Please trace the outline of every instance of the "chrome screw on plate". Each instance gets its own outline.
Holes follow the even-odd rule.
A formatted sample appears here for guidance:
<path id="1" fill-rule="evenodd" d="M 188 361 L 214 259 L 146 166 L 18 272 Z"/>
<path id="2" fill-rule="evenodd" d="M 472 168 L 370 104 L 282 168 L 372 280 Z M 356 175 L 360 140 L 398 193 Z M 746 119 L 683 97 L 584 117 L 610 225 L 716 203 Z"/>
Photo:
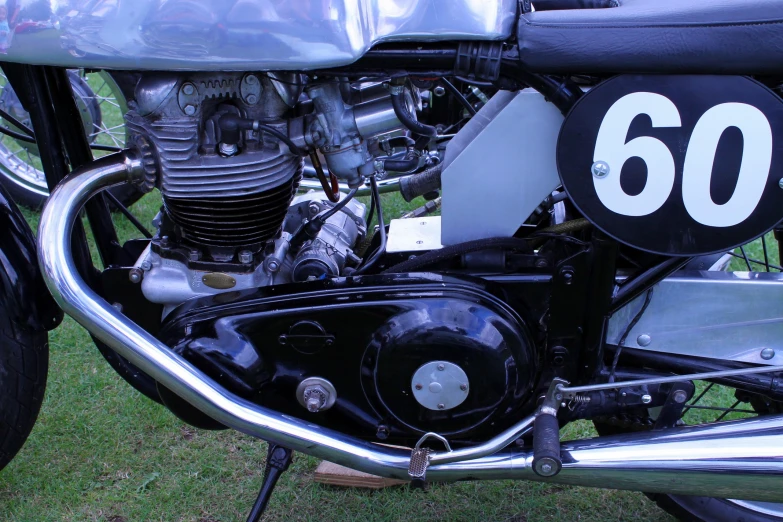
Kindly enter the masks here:
<path id="1" fill-rule="evenodd" d="M 605 178 L 610 172 L 610 168 L 607 162 L 603 161 L 597 161 L 591 166 L 591 171 L 594 177 L 599 178 Z"/>

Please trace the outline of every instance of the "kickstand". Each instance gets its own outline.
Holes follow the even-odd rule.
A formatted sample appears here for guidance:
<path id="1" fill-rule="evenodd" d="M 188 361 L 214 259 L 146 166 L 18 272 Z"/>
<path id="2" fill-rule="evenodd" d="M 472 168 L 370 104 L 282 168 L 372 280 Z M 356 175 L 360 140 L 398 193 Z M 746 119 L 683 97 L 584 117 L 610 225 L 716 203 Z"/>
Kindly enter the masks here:
<path id="1" fill-rule="evenodd" d="M 289 449 L 275 444 L 269 443 L 267 460 L 262 487 L 247 519 L 247 522 L 260 522 L 262 516 L 266 508 L 272 493 L 282 473 L 286 471 L 290 465 L 293 459 L 293 451 Z"/>

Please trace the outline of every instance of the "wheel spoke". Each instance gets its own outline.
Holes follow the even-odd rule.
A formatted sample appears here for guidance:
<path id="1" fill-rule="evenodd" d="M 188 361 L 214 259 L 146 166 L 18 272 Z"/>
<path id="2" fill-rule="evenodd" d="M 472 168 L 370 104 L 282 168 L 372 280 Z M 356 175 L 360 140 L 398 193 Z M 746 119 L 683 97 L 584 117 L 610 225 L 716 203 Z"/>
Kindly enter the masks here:
<path id="1" fill-rule="evenodd" d="M 742 402 L 738 399 L 730 408 L 726 409 L 725 410 L 714 422 L 718 422 L 720 421 L 733 411 L 736 411 L 736 407 Z"/>

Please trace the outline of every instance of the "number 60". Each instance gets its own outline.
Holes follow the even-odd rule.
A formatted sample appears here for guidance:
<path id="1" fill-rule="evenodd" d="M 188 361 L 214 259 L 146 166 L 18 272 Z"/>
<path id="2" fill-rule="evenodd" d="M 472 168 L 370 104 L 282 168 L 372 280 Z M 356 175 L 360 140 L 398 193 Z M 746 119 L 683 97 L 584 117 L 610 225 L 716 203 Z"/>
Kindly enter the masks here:
<path id="1" fill-rule="evenodd" d="M 760 201 L 766 185 L 771 166 L 773 146 L 772 131 L 768 120 L 762 112 L 753 106 L 741 103 L 724 103 L 711 108 L 699 119 L 690 138 L 683 167 L 682 195 L 685 208 L 694 220 L 704 225 L 714 227 L 729 227 L 739 224 L 751 215 Z M 660 140 L 648 136 L 638 137 L 626 143 L 626 137 L 632 121 L 640 114 L 649 115 L 653 127 L 682 127 L 679 110 L 669 98 L 656 93 L 638 92 L 626 95 L 613 104 L 602 121 L 597 138 L 593 161 L 605 161 L 609 166 L 609 175 L 603 178 L 593 177 L 594 185 L 600 201 L 612 212 L 629 216 L 642 216 L 650 214 L 661 208 L 670 196 L 675 180 L 675 165 L 671 152 Z M 728 127 L 736 127 L 742 132 L 744 142 L 740 170 L 735 190 L 730 199 L 722 205 L 715 204 L 710 195 L 710 185 L 715 157 L 720 138 Z M 633 157 L 640 157 L 647 165 L 647 181 L 642 191 L 636 195 L 629 195 L 621 187 L 620 174 L 626 161 Z"/>

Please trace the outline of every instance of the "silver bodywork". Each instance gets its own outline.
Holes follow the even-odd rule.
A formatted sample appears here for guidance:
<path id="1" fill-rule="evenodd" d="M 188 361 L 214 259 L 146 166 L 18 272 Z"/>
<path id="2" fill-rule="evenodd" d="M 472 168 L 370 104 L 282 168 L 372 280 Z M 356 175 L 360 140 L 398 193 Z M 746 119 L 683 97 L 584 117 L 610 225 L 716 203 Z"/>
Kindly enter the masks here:
<path id="1" fill-rule="evenodd" d="M 27 2 L 16 17 L 9 13 L 9 19 L 13 19 L 11 35 L 6 39 L 4 60 L 24 63 L 139 70 L 291 70 L 325 68 L 351 64 L 377 43 L 393 41 L 496 40 L 511 37 L 518 7 L 516 0 L 116 0 L 61 0 L 53 2 Z"/>
<path id="2" fill-rule="evenodd" d="M 648 308 L 627 336 L 625 346 L 634 349 L 767 365 L 783 365 L 783 300 L 781 296 L 781 277 L 777 274 L 734 272 L 730 273 L 717 271 L 668 278 L 656 286 Z M 607 343 L 616 345 L 645 299 L 642 295 L 614 314 L 610 320 L 607 333 Z"/>
<path id="3" fill-rule="evenodd" d="M 396 448 L 379 446 L 269 410 L 232 394 L 122 314 L 88 287 L 78 273 L 70 247 L 73 227 L 85 202 L 99 191 L 143 174 L 143 164 L 131 153 L 122 153 L 99 160 L 69 177 L 52 193 L 42 215 L 39 231 L 38 256 L 47 286 L 62 309 L 114 350 L 180 397 L 226 426 L 344 466 L 386 477 L 407 478 L 410 453 Z M 562 444 L 563 468 L 559 475 L 543 480 L 577 485 L 776 502 L 781 500 L 780 484 L 783 477 L 783 415 L 755 419 L 573 442 Z M 535 417 L 531 415 L 484 443 L 454 451 L 431 454 L 427 478 L 436 482 L 472 479 L 542 479 L 532 471 L 533 455 L 527 451 L 497 453 L 530 429 Z"/>
<path id="4" fill-rule="evenodd" d="M 457 134 L 447 146 L 442 177 L 442 222 L 441 243 L 447 245 L 487 238 L 512 236 L 544 199 L 560 184 L 555 154 L 558 135 L 564 116 L 538 92 L 529 89 L 516 93 L 500 91 Z"/>

